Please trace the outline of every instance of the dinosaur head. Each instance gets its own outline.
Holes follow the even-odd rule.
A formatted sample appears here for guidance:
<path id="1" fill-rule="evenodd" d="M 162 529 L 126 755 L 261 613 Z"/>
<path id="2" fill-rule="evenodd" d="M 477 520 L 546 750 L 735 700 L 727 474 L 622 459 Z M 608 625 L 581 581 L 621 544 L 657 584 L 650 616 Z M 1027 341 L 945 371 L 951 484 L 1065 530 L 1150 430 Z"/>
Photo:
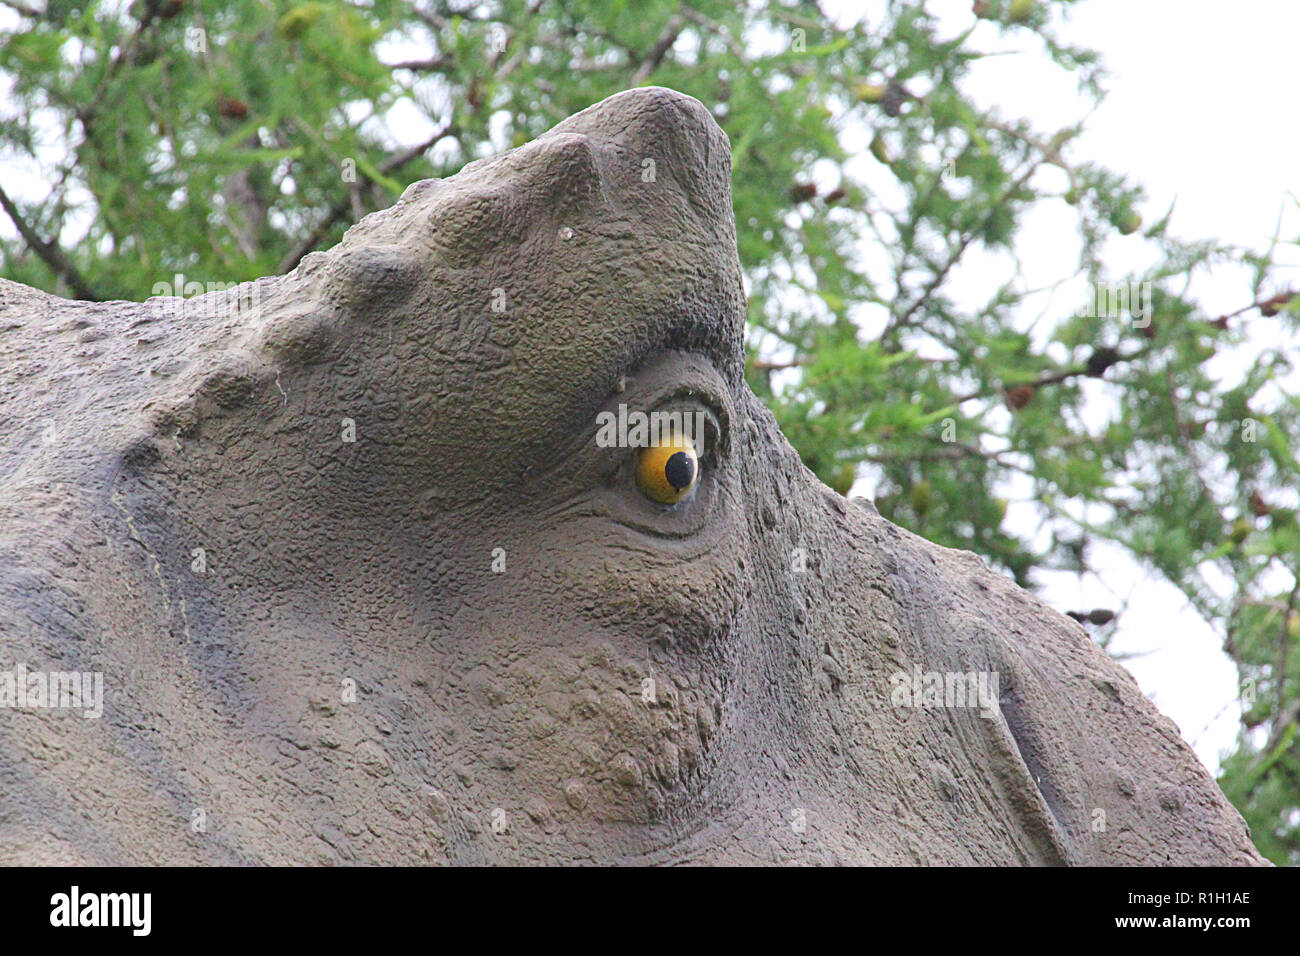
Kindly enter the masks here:
<path id="1" fill-rule="evenodd" d="M 153 858 L 261 860 L 1067 862 L 1115 852 L 1085 832 L 1096 805 L 1149 823 L 1138 849 L 1175 839 L 1185 822 L 1150 823 L 1175 794 L 1206 796 L 1196 825 L 1245 854 L 1189 753 L 1173 756 L 1167 780 L 1144 791 L 1125 767 L 1133 741 L 1154 752 L 1171 741 L 1134 685 L 1078 630 L 972 558 L 927 544 L 829 490 L 804 468 L 742 376 L 745 303 L 731 204 L 729 141 L 700 102 L 666 89 L 624 92 L 572 117 L 532 143 L 438 181 L 420 182 L 289 275 L 193 299 L 116 305 L 101 318 L 115 330 L 96 419 L 78 454 L 46 455 L 42 467 L 86 489 L 64 536 L 75 581 L 77 646 L 106 673 L 106 729 L 64 728 L 81 751 L 112 754 L 96 797 L 68 798 L 52 775 L 24 781 L 79 845 L 120 860 L 132 851 L 86 822 L 120 805 L 157 817 L 204 809 L 208 830 L 155 832 Z M 922 699 L 923 672 L 985 678 L 976 704 Z M 1111 710 L 1095 719 L 1120 736 L 1100 745 L 1075 715 L 1072 679 Z M 680 443 L 667 449 L 635 425 L 659 415 Z M 28 622 L 47 636 L 60 615 L 52 603 Z M 145 795 L 124 782 L 132 772 L 159 783 Z"/>

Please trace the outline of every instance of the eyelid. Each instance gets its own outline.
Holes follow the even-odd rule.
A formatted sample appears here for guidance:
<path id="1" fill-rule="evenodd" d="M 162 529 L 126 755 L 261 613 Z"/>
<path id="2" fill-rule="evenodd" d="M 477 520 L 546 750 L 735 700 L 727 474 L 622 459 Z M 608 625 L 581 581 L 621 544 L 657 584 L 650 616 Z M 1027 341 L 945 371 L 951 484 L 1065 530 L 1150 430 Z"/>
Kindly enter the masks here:
<path id="1" fill-rule="evenodd" d="M 684 400 L 674 397 L 670 397 L 645 410 L 649 414 L 681 411 L 684 426 L 689 429 L 688 434 L 694 429 L 694 419 L 686 416 L 702 415 L 704 435 L 696 450 L 701 463 L 716 459 L 720 450 L 719 446 L 723 440 L 724 430 L 719 414 L 716 410 L 713 402 L 705 402 L 692 399 Z M 629 449 L 634 452 L 640 449 Z"/>
<path id="2" fill-rule="evenodd" d="M 680 410 L 684 413 L 702 411 L 705 415 L 706 436 L 712 436 L 712 442 L 706 441 L 700 452 L 701 464 L 723 457 L 729 449 L 730 419 L 726 405 L 711 388 L 701 383 L 680 382 L 650 394 L 644 403 L 637 402 L 636 407 L 647 414 Z M 635 407 L 629 403 L 629 413 Z"/>

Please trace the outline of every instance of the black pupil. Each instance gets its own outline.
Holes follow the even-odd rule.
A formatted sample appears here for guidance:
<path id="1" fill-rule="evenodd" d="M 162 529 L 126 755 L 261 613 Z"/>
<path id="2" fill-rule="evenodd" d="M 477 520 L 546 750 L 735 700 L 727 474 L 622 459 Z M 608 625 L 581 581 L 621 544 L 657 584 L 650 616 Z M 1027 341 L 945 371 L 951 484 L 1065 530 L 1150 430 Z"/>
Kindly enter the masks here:
<path id="1" fill-rule="evenodd" d="M 665 465 L 665 476 L 669 484 L 678 491 L 690 486 L 694 478 L 695 472 L 695 465 L 691 456 L 684 452 L 678 452 L 669 457 Z"/>

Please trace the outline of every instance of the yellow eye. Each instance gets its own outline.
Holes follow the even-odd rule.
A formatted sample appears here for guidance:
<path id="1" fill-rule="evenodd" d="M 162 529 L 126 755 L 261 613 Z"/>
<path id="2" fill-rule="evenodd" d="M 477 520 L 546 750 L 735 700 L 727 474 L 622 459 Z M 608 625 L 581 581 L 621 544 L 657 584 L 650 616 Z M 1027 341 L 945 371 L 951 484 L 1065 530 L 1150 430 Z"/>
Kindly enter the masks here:
<path id="1" fill-rule="evenodd" d="M 639 452 L 636 467 L 636 478 L 638 486 L 645 496 L 658 503 L 668 505 L 676 504 L 686 498 L 695 487 L 699 471 L 698 459 L 691 441 L 673 435 L 656 446 L 644 448 Z"/>

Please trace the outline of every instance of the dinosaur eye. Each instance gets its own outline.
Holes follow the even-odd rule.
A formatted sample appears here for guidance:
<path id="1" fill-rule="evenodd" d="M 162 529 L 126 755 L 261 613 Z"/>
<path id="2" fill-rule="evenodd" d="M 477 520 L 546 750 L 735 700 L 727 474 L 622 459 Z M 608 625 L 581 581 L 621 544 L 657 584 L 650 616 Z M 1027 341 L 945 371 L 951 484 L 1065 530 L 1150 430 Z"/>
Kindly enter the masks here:
<path id="1" fill-rule="evenodd" d="M 636 464 L 636 482 L 642 493 L 651 500 L 666 505 L 673 505 L 687 498 L 694 489 L 699 473 L 698 457 L 690 441 L 675 435 L 654 446 L 640 450 Z"/>

